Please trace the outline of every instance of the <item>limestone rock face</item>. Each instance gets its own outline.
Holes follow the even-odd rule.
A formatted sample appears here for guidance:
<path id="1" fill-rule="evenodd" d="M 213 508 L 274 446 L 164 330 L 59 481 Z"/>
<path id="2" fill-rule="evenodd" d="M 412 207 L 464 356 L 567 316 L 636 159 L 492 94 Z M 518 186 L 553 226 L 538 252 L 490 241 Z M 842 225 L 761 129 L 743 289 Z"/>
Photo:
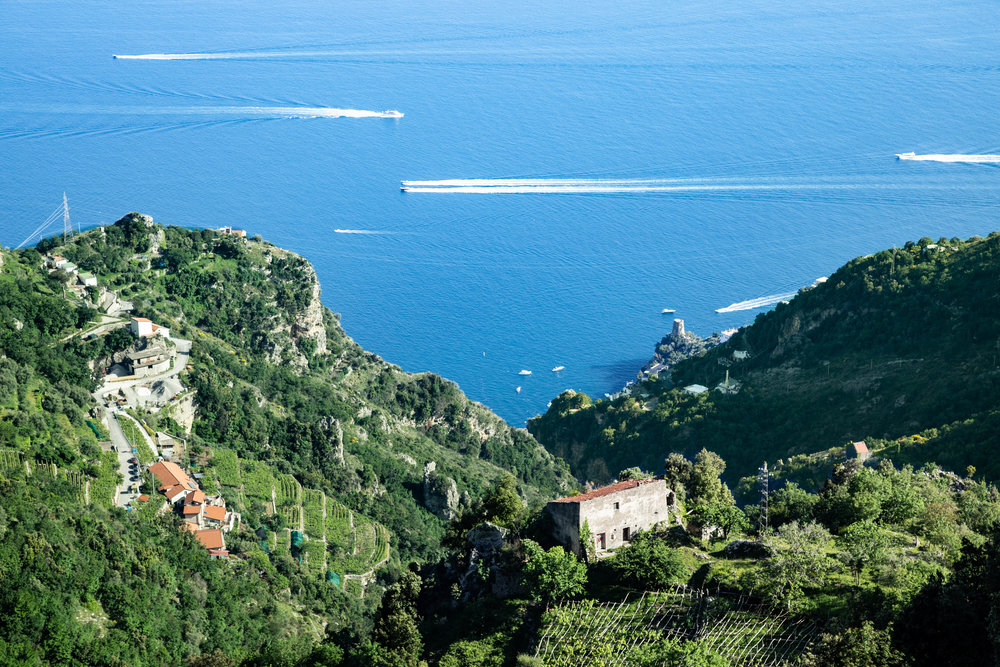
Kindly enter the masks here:
<path id="1" fill-rule="evenodd" d="M 338 420 L 328 416 L 320 419 L 318 423 L 319 428 L 324 432 L 331 446 L 332 456 L 340 465 L 344 464 L 343 430 Z"/>
<path id="2" fill-rule="evenodd" d="M 457 485 L 453 479 L 440 475 L 436 471 L 436 464 L 433 460 L 425 464 L 423 478 L 424 503 L 428 510 L 443 520 L 450 521 L 456 516 L 459 500 Z"/>
<path id="3" fill-rule="evenodd" d="M 312 296 L 309 304 L 304 311 L 296 316 L 292 328 L 292 336 L 297 342 L 304 338 L 315 341 L 315 354 L 327 354 L 327 338 L 326 331 L 323 321 L 323 306 L 320 300 L 320 285 L 314 271 L 310 265 L 309 269 L 313 283 Z"/>
<path id="4" fill-rule="evenodd" d="M 500 527 L 490 522 L 484 522 L 472 529 L 467 534 L 467 540 L 471 548 L 482 554 L 502 548 L 504 541 L 506 531 Z"/>

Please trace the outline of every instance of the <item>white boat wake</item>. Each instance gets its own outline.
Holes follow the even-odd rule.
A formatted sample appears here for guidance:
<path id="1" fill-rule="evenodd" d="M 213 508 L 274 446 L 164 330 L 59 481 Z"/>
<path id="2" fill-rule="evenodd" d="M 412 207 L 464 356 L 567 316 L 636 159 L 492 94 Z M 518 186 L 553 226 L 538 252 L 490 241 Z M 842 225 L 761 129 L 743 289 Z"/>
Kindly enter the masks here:
<path id="1" fill-rule="evenodd" d="M 349 229 L 334 229 L 334 233 L 345 234 L 372 235 L 382 235 L 391 234 L 394 233 L 389 231 L 371 230 Z"/>
<path id="2" fill-rule="evenodd" d="M 736 182 L 723 179 L 675 179 L 614 180 L 610 179 L 455 179 L 428 181 L 410 180 L 401 181 L 401 191 L 413 193 L 477 194 L 534 194 L 589 193 L 714 192 L 746 191 L 833 190 L 854 189 L 860 186 L 853 184 L 785 183 L 758 183 Z"/>
<path id="3" fill-rule="evenodd" d="M 731 304 L 722 308 L 718 308 L 715 312 L 720 313 L 724 313 L 749 310 L 770 306 L 791 299 L 797 294 L 793 292 L 790 293 L 761 297 Z"/>
<path id="4" fill-rule="evenodd" d="M 911 152 L 898 154 L 896 156 L 899 160 L 920 161 L 928 161 L 954 163 L 971 163 L 1000 164 L 1000 155 L 994 154 L 916 154 Z"/>

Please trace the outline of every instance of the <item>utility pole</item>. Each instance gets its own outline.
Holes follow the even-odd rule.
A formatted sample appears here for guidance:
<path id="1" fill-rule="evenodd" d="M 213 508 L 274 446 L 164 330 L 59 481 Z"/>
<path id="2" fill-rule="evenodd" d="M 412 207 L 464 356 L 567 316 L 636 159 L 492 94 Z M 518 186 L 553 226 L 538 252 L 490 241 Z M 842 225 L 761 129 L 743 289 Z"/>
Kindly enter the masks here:
<path id="1" fill-rule="evenodd" d="M 66 243 L 68 235 L 72 233 L 72 227 L 70 219 L 67 197 L 64 191 L 63 198 L 63 242 Z"/>
<path id="2" fill-rule="evenodd" d="M 761 536 L 766 535 L 768 528 L 768 519 L 769 509 L 768 505 L 769 491 L 769 475 L 766 460 L 758 471 L 758 481 L 760 485 L 760 492 L 761 496 L 759 522 L 758 531 Z"/>

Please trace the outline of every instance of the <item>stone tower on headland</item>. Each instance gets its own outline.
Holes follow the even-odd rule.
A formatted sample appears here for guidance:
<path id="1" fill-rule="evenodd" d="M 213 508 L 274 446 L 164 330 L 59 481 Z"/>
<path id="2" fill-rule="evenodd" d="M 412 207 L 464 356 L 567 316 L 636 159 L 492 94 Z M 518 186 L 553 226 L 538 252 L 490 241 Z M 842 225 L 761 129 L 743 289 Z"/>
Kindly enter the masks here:
<path id="1" fill-rule="evenodd" d="M 685 333 L 685 327 L 683 319 L 678 318 L 673 320 L 672 336 L 677 337 L 683 337 Z"/>

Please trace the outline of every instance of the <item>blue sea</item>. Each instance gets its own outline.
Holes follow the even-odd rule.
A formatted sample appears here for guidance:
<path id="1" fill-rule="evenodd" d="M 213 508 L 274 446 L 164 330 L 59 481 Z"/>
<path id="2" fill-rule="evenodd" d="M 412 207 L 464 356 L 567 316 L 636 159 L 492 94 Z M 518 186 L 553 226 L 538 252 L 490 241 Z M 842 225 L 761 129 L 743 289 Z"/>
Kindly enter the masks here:
<path id="1" fill-rule="evenodd" d="M 133 0 L 119 3 L 72 0 L 2 0 L 0 21 L 0 244 L 17 247 L 68 197 L 72 221 L 88 228 L 137 209 L 168 225 L 240 227 L 309 258 L 319 272 L 324 300 L 359 344 L 410 371 L 437 371 L 518 426 L 568 387 L 599 396 L 619 389 L 648 358 L 676 315 L 700 335 L 751 322 L 760 309 L 714 312 L 736 302 L 779 297 L 830 273 L 852 257 L 920 238 L 984 235 L 1000 227 L 1000 164 L 895 160 L 894 153 L 992 155 L 1000 152 L 1000 13 L 994 1 L 844 0 L 566 2 L 282 1 Z M 436 181 L 404 193 L 401 181 Z"/>

